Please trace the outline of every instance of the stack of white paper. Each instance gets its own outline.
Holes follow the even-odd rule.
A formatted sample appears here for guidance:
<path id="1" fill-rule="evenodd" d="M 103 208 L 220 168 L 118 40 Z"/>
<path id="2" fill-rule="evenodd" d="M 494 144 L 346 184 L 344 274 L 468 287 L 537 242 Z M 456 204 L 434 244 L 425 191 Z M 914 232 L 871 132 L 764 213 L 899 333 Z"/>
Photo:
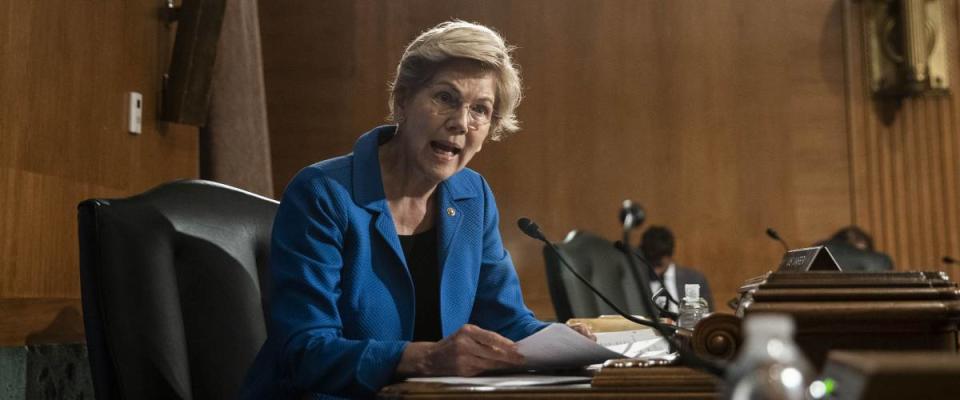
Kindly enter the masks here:
<path id="1" fill-rule="evenodd" d="M 623 355 L 624 358 L 644 359 L 642 360 L 663 358 L 669 354 L 669 343 L 652 329 L 648 328 L 646 329 L 625 331 L 619 332 L 597 333 L 597 344 L 598 344 Z"/>
<path id="2" fill-rule="evenodd" d="M 524 374 L 517 375 L 508 375 L 481 377 L 422 377 L 408 378 L 407 381 L 414 382 L 418 382 L 441 383 L 450 385 L 505 387 L 540 386 L 551 385 L 564 385 L 582 383 L 590 383 L 591 377 L 587 376 L 556 376 Z"/>
<path id="3" fill-rule="evenodd" d="M 670 358 L 668 342 L 651 329 L 644 329 L 619 332 L 597 333 L 597 342 L 583 336 L 564 324 L 553 324 L 518 342 L 519 352 L 526 357 L 525 369 L 549 369 L 572 368 L 604 362 L 609 359 L 626 358 L 648 359 L 657 358 Z"/>

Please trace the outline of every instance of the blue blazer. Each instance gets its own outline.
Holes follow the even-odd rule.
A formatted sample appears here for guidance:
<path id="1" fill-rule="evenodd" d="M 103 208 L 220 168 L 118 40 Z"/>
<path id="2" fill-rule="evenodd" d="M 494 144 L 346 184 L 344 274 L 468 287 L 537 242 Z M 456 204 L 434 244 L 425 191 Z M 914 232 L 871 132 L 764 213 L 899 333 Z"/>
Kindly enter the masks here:
<path id="1" fill-rule="evenodd" d="M 298 397 L 307 394 L 353 397 L 370 397 L 392 380 L 395 368 L 413 334 L 415 299 L 412 281 L 384 194 L 378 156 L 378 145 L 395 133 L 395 126 L 381 126 L 359 137 L 352 154 L 320 162 L 301 170 L 287 187 L 274 222 L 271 253 L 272 289 L 269 311 L 268 337 L 248 374 L 242 394 L 244 398 L 277 398 Z M 439 184 L 436 194 L 440 281 L 440 315 L 443 336 L 451 334 L 468 322 L 517 341 L 545 326 L 524 305 L 517 275 L 499 234 L 497 208 L 490 188 L 479 174 L 467 168 Z"/>

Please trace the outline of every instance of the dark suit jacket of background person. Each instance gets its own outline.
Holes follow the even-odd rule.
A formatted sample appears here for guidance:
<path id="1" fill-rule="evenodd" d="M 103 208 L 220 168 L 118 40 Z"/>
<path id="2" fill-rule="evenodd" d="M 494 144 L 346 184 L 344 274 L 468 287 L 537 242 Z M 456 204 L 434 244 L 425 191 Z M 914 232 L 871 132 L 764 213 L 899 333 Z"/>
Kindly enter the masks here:
<path id="1" fill-rule="evenodd" d="M 858 249 L 846 243 L 835 241 L 827 241 L 825 245 L 844 272 L 875 272 L 892 271 L 894 267 L 892 259 L 885 253 Z"/>
<path id="2" fill-rule="evenodd" d="M 712 293 L 709 285 L 704 275 L 700 272 L 694 269 L 677 265 L 675 265 L 675 278 L 678 295 L 681 298 L 675 299 L 682 303 L 682 298 L 685 293 L 685 284 L 699 284 L 701 298 L 704 298 L 708 303 L 709 309 L 712 313 L 715 308 Z"/>

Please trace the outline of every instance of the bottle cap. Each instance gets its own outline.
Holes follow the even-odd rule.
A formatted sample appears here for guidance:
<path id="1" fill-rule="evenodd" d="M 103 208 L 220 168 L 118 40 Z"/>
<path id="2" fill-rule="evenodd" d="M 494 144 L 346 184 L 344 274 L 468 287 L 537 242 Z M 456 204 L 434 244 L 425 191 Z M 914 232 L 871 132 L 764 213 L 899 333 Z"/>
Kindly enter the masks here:
<path id="1" fill-rule="evenodd" d="M 700 299 L 700 284 L 685 284 L 685 297 L 692 299 Z"/>

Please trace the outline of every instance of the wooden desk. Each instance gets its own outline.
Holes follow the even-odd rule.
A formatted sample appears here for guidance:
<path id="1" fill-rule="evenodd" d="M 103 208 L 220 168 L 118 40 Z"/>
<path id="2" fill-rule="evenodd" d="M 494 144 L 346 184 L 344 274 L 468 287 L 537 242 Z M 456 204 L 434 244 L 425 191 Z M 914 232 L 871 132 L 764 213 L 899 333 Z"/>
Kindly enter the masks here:
<path id="1" fill-rule="evenodd" d="M 830 350 L 929 351 L 958 352 L 958 327 L 960 323 L 960 287 L 941 272 L 909 272 L 853 273 L 811 271 L 807 272 L 773 272 L 747 281 L 739 290 L 740 305 L 736 315 L 743 316 L 767 312 L 784 313 L 792 316 L 797 326 L 795 340 L 818 370 L 822 367 Z"/>
<path id="2" fill-rule="evenodd" d="M 380 399 L 443 399 L 447 398 L 468 399 L 579 399 L 583 398 L 598 399 L 720 399 L 720 381 L 710 375 L 684 367 L 655 367 L 653 368 L 605 368 L 594 376 L 590 384 L 504 388 L 497 388 L 485 386 L 456 386 L 433 383 L 404 382 L 385 387 L 379 394 Z"/>

